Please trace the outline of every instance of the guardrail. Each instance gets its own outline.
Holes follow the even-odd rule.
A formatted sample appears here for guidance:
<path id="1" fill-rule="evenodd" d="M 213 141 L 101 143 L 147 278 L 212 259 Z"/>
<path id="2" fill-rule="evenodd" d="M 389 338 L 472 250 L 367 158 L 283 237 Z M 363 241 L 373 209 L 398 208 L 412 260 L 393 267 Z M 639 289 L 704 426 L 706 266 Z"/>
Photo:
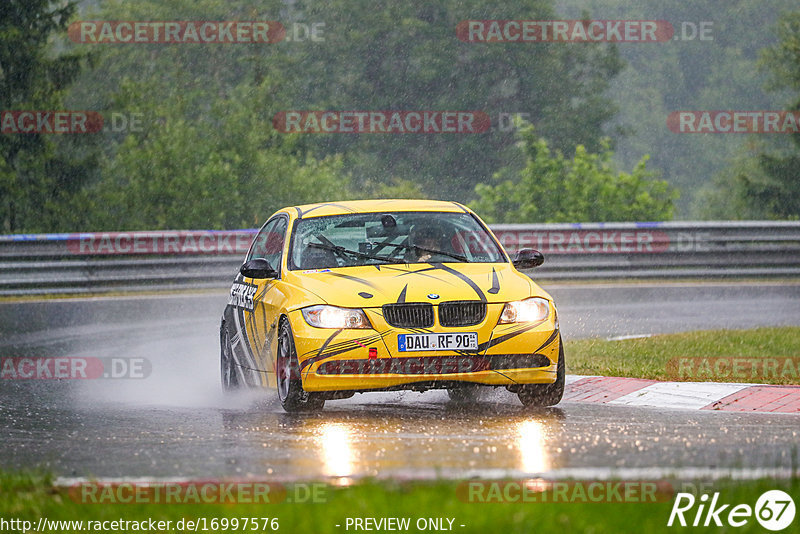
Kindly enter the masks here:
<path id="1" fill-rule="evenodd" d="M 492 230 L 510 253 L 522 248 L 536 248 L 545 254 L 545 265 L 527 273 L 539 280 L 568 280 L 668 278 L 755 278 L 800 276 L 800 222 L 738 221 L 728 222 L 593 223 L 570 224 L 493 225 Z M 187 288 L 225 288 L 230 284 L 257 230 L 250 229 L 233 231 L 173 231 L 18 235 L 0 236 L 0 295 L 29 295 L 51 293 L 76 293 Z"/>

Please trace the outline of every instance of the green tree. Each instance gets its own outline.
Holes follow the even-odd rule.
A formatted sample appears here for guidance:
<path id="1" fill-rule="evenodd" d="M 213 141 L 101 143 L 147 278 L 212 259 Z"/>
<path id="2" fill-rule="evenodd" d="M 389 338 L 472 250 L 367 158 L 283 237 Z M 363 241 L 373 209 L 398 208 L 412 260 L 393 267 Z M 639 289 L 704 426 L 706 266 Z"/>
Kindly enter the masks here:
<path id="1" fill-rule="evenodd" d="M 475 184 L 484 181 L 513 154 L 514 133 L 497 129 L 499 113 L 525 112 L 559 149 L 572 150 L 578 144 L 598 149 L 602 123 L 614 115 L 614 108 L 603 94 L 611 77 L 621 68 L 614 46 L 568 46 L 558 43 L 497 44 L 463 43 L 456 36 L 456 25 L 466 19 L 507 18 L 509 13 L 522 13 L 526 18 L 553 19 L 552 0 L 502 0 L 490 7 L 480 0 L 462 0 L 391 2 L 369 0 L 316 2 L 268 0 L 255 4 L 242 0 L 175 0 L 168 3 L 145 0 L 141 2 L 108 1 L 94 18 L 120 20 L 279 20 L 293 34 L 294 23 L 323 23 L 320 42 L 288 40 L 268 45 L 91 45 L 103 52 L 99 68 L 86 75 L 76 95 L 99 110 L 109 107 L 122 82 L 158 74 L 165 89 L 180 88 L 174 92 L 153 93 L 153 98 L 164 101 L 179 97 L 193 102 L 184 107 L 192 121 L 242 84 L 255 85 L 269 77 L 274 107 L 258 110 L 262 128 L 271 129 L 271 112 L 294 109 L 379 110 L 476 110 L 488 112 L 495 124 L 491 132 L 470 135 L 436 134 L 380 135 L 308 134 L 295 139 L 293 149 L 321 157 L 340 155 L 353 176 L 357 190 L 369 193 L 383 190 L 375 182 L 384 181 L 391 191 L 418 191 L 423 195 L 469 200 Z M 392 188 L 392 181 L 418 184 L 417 188 Z"/>
<path id="2" fill-rule="evenodd" d="M 795 219 L 800 218 L 800 173 L 800 133 L 791 133 L 787 141 L 783 134 L 764 139 L 751 140 L 747 149 L 726 169 L 715 178 L 715 186 L 705 193 L 706 211 L 709 215 L 736 218 Z M 782 15 L 777 27 L 778 43 L 763 50 L 761 56 L 761 67 L 772 74 L 767 87 L 771 91 L 790 91 L 793 100 L 786 109 L 791 112 L 800 112 L 800 10 Z"/>
<path id="3" fill-rule="evenodd" d="M 665 20 L 671 23 L 676 33 L 674 39 L 661 43 L 624 43 L 619 45 L 620 54 L 627 66 L 610 83 L 608 94 L 620 112 L 605 125 L 614 142 L 615 160 L 620 168 L 632 168 L 645 152 L 651 156 L 648 165 L 660 170 L 664 179 L 682 192 L 676 203 L 676 218 L 708 217 L 708 198 L 699 193 L 711 184 L 713 176 L 740 158 L 740 151 L 749 152 L 747 136 L 708 134 L 675 134 L 666 127 L 666 118 L 670 112 L 682 110 L 754 110 L 777 109 L 785 102 L 778 93 L 765 91 L 758 67 L 760 51 L 778 41 L 772 29 L 781 12 L 796 8 L 797 0 L 770 0 L 768 10 L 762 0 L 728 0 L 722 5 L 716 0 L 697 0 L 690 2 L 665 2 L 661 0 L 557 0 L 558 11 L 566 18 L 577 18 L 586 10 L 596 19 Z M 708 33 L 701 40 L 701 23 Z M 620 137 L 618 130 L 628 134 Z M 690 38 L 684 40 L 684 30 Z"/>
<path id="4" fill-rule="evenodd" d="M 764 173 L 760 176 L 740 176 L 741 196 L 752 200 L 754 204 L 762 207 L 764 216 L 771 218 L 791 218 L 795 219 L 800 217 L 800 172 L 800 133 L 790 134 L 794 146 L 781 153 L 762 152 L 758 157 L 759 166 Z M 779 43 L 765 50 L 762 56 L 764 66 L 772 72 L 773 78 L 770 87 L 774 89 L 788 89 L 795 94 L 794 101 L 787 109 L 792 112 L 800 112 L 800 10 L 784 15 L 779 22 L 778 29 Z"/>
<path id="5" fill-rule="evenodd" d="M 520 147 L 525 155 L 525 166 L 520 172 L 506 167 L 494 175 L 494 185 L 480 184 L 475 188 L 479 198 L 471 206 L 489 222 L 592 222 L 669 220 L 672 216 L 673 204 L 678 195 L 665 181 L 653 179 L 654 173 L 646 169 L 647 156 L 643 157 L 630 174 L 616 171 L 612 164 L 613 153 L 607 141 L 602 143 L 600 153 L 591 153 L 582 146 L 576 148 L 574 158 L 566 158 L 559 150 L 551 151 L 546 141 L 535 134 L 532 126 L 526 125 L 520 129 Z"/>
<path id="6" fill-rule="evenodd" d="M 85 201 L 92 208 L 88 225 L 94 229 L 157 229 L 244 228 L 258 226 L 274 211 L 284 206 L 348 197 L 349 178 L 343 170 L 341 158 L 333 156 L 319 160 L 296 147 L 297 137 L 284 135 L 263 127 L 264 118 L 274 108 L 271 85 L 265 80 L 257 86 L 244 84 L 231 90 L 230 94 L 217 100 L 202 116 L 196 117 L 187 107 L 193 100 L 174 95 L 164 101 L 154 99 L 151 91 L 163 96 L 167 88 L 155 88 L 156 78 L 142 82 L 125 81 L 118 96 L 120 105 L 150 119 L 141 130 L 128 132 L 113 154 L 104 161 L 102 170 L 103 178 L 87 194 Z"/>
<path id="7" fill-rule="evenodd" d="M 295 8 L 309 21 L 325 21 L 325 41 L 308 47 L 300 67 L 292 70 L 294 92 L 287 103 L 290 108 L 356 110 L 484 110 L 492 120 L 492 130 L 482 134 L 362 135 L 331 134 L 315 136 L 309 141 L 324 154 L 343 153 L 357 182 L 383 176 L 416 181 L 426 195 L 468 201 L 475 187 L 514 157 L 515 132 L 499 128 L 500 113 L 527 113 L 537 128 L 561 151 L 572 151 L 579 143 L 591 150 L 599 149 L 603 124 L 614 116 L 616 109 L 605 94 L 609 81 L 623 68 L 614 45 L 569 46 L 562 43 L 468 43 L 458 40 L 455 29 L 461 21 L 519 18 L 542 20 L 557 18 L 552 0 L 444 0 L 437 2 L 418 0 L 395 2 L 368 0 L 334 0 L 319 2 L 298 0 Z"/>
<path id="8" fill-rule="evenodd" d="M 105 136 L 106 144 L 97 179 L 82 192 L 81 204 L 84 217 L 82 226 L 90 229 L 235 228 L 259 226 L 275 209 L 288 205 L 350 197 L 349 176 L 339 155 L 314 157 L 304 136 L 280 134 L 272 128 L 271 119 L 282 108 L 276 103 L 290 91 L 289 65 L 295 59 L 274 44 L 103 44 L 94 46 L 100 58 L 96 69 L 83 75 L 71 97 L 91 108 L 135 114 L 142 119 L 141 128 Z M 257 7 L 246 1 L 196 0 L 177 0 L 169 3 L 145 1 L 136 3 L 111 1 L 103 4 L 99 14 L 85 13 L 85 19 L 132 20 L 280 20 L 284 3 L 278 0 L 260 2 Z"/>
<path id="9" fill-rule="evenodd" d="M 54 53 L 51 41 L 55 36 L 64 35 L 69 19 L 75 11 L 75 3 L 55 0 L 4 0 L 0 5 L 0 110 L 62 110 L 66 90 L 82 69 L 87 54 L 77 52 Z M 82 141 L 59 139 L 37 133 L 13 134 L 0 134 L 0 227 L 4 232 L 39 231 L 50 229 L 64 212 L 64 207 L 70 197 L 80 189 L 83 179 L 93 162 L 92 154 L 82 154 L 80 147 Z"/>

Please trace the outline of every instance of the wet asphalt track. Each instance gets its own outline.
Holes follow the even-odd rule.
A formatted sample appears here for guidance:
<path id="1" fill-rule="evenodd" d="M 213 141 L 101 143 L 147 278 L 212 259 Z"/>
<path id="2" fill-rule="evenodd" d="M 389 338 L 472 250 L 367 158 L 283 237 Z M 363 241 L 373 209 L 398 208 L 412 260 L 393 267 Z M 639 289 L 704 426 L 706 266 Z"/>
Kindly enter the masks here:
<path id="1" fill-rule="evenodd" d="M 283 413 L 272 394 L 251 393 L 225 398 L 218 388 L 218 323 L 226 295 L 211 294 L 0 303 L 0 354 L 4 356 L 116 356 L 146 358 L 153 366 L 148 379 L 69 381 L 0 381 L 0 468 L 43 466 L 64 477 L 266 477 L 291 480 L 365 476 L 411 478 L 519 475 L 523 473 L 545 473 L 554 476 L 662 476 L 664 471 L 687 477 L 712 473 L 754 476 L 797 472 L 800 462 L 800 416 L 719 413 L 563 403 L 554 409 L 524 410 L 514 395 L 495 389 L 475 408 L 465 412 L 448 401 L 445 392 L 370 394 L 328 403 L 322 415 L 292 416 Z M 546 286 L 557 299 L 564 337 L 619 336 L 711 328 L 745 328 L 768 325 L 800 325 L 800 284 L 670 284 L 623 286 Z"/>

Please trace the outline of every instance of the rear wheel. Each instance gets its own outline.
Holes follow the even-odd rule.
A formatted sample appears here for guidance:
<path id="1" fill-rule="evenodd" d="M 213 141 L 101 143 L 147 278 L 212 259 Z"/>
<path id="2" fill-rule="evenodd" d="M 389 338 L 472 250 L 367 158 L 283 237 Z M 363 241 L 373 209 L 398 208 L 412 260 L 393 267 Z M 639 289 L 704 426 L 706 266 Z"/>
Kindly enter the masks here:
<path id="1" fill-rule="evenodd" d="M 300 374 L 300 368 L 290 324 L 287 320 L 282 320 L 279 329 L 279 343 L 276 369 L 278 394 L 281 404 L 285 411 L 290 412 L 317 411 L 323 408 L 325 401 L 320 395 L 307 392 L 303 389 Z"/>
<path id="2" fill-rule="evenodd" d="M 521 386 L 517 394 L 523 405 L 528 406 L 552 406 L 557 404 L 562 400 L 565 383 L 565 361 L 563 344 L 559 338 L 560 349 L 557 367 L 556 382 L 549 384 L 526 384 Z"/>
<path id="3" fill-rule="evenodd" d="M 239 378 L 233 356 L 233 352 L 227 328 L 223 322 L 220 331 L 220 368 L 221 384 L 224 391 L 228 392 L 237 390 L 241 387 Z"/>

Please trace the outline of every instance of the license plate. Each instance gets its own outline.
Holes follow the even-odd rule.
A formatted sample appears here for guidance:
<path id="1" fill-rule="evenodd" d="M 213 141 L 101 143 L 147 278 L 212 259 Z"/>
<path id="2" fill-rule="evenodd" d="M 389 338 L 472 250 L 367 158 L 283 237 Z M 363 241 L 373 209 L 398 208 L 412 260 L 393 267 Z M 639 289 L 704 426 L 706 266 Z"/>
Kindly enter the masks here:
<path id="1" fill-rule="evenodd" d="M 458 350 L 478 350 L 478 335 L 474 332 L 466 333 L 437 333 L 415 334 L 398 334 L 398 350 L 402 352 L 413 351 Z"/>

